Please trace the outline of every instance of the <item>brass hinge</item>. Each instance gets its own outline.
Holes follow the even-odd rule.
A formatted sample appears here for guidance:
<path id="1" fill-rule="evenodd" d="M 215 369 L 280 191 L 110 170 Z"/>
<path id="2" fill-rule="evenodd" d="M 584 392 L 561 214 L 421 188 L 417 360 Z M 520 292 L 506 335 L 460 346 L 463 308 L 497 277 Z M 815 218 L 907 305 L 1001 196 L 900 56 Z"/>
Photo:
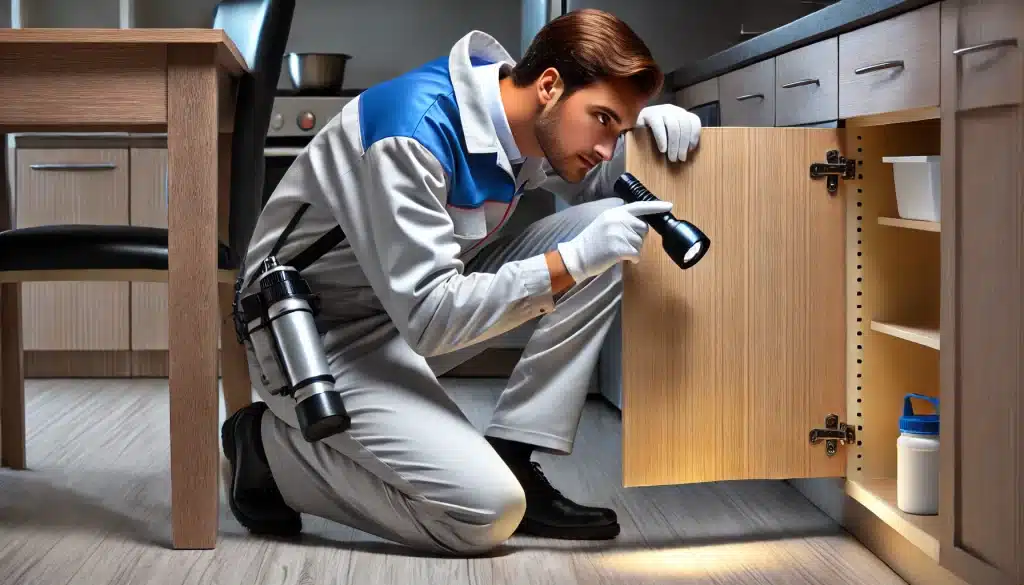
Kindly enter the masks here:
<path id="1" fill-rule="evenodd" d="M 853 179 L 856 175 L 856 159 L 847 159 L 839 154 L 839 150 L 831 150 L 826 153 L 826 163 L 812 163 L 810 166 L 810 177 L 813 179 L 826 178 L 826 183 L 827 189 L 830 194 L 835 194 L 838 189 L 838 182 L 839 178 L 848 179 Z"/>
<path id="2" fill-rule="evenodd" d="M 825 440 L 826 448 L 826 455 L 830 457 L 836 455 L 839 443 L 852 443 L 856 441 L 856 434 L 853 426 L 848 425 L 839 421 L 838 415 L 834 414 L 829 414 L 825 419 L 825 428 L 821 429 L 812 429 L 810 432 L 810 444 L 814 445 Z"/>

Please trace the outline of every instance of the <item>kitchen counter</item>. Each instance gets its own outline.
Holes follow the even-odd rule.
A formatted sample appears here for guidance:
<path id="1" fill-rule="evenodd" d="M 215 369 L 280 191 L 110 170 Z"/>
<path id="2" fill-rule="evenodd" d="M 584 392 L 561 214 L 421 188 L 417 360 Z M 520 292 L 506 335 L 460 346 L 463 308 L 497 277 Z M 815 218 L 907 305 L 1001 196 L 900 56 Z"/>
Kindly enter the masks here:
<path id="1" fill-rule="evenodd" d="M 666 89 L 673 91 L 710 79 L 759 61 L 880 21 L 885 20 L 932 3 L 937 0 L 843 0 L 833 5 L 823 8 L 811 14 L 703 59 L 681 67 L 667 75 Z"/>

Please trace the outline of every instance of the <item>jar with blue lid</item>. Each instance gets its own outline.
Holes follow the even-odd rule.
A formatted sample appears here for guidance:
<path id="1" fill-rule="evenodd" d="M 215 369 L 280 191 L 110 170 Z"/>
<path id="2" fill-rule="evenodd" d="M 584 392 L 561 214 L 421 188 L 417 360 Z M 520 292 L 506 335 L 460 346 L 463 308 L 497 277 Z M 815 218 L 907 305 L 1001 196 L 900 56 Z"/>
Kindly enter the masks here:
<path id="1" fill-rule="evenodd" d="M 939 453 L 939 402 L 937 398 L 915 393 L 905 395 L 903 413 L 899 420 L 900 437 L 897 442 L 897 507 L 904 512 L 917 515 L 934 515 L 938 513 L 940 460 Z M 914 411 L 912 400 L 916 399 L 931 403 L 935 413 L 921 414 Z"/>

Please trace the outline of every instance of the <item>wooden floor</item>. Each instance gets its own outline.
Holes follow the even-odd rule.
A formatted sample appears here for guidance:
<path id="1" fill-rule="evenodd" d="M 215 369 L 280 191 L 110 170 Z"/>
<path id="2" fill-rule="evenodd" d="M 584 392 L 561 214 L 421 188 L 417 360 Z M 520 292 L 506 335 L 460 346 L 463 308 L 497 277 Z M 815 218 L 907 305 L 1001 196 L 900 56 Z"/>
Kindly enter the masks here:
<path id="1" fill-rule="evenodd" d="M 703 584 L 902 584 L 903 580 L 784 482 L 752 482 L 622 490 L 619 467 L 619 416 L 616 410 L 598 398 L 588 403 L 574 455 L 561 458 L 538 456 L 551 480 L 571 497 L 612 506 L 619 511 L 623 532 L 615 542 L 582 543 L 515 538 L 485 559 L 436 559 L 422 556 L 363 533 L 308 516 L 303 541 L 286 543 L 247 536 L 222 504 L 220 543 L 215 551 L 170 551 L 167 386 L 165 380 L 124 381 L 108 380 L 28 381 L 28 471 L 0 470 L 0 584 L 97 585 L 105 583 L 159 585 L 214 583 L 223 585 L 530 584 L 698 583 Z M 477 425 L 484 425 L 501 382 L 450 381 L 453 394 Z"/>

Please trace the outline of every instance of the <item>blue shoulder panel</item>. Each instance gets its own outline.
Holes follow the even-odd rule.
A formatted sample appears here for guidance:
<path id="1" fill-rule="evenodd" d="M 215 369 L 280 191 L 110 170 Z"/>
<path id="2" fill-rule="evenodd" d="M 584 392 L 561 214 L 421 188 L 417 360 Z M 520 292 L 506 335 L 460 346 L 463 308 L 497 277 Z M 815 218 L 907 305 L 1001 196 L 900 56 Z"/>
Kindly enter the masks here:
<path id="1" fill-rule="evenodd" d="M 497 153 L 471 154 L 467 152 L 458 106 L 448 67 L 448 56 L 429 62 L 416 69 L 363 91 L 359 98 L 360 129 L 363 148 L 367 149 L 378 140 L 394 137 L 406 137 L 415 139 L 432 153 L 442 165 L 450 180 L 448 204 L 459 208 L 477 208 L 487 201 L 510 203 L 514 195 L 514 181 L 497 163 Z M 477 66 L 488 62 L 473 58 L 472 65 Z"/>

